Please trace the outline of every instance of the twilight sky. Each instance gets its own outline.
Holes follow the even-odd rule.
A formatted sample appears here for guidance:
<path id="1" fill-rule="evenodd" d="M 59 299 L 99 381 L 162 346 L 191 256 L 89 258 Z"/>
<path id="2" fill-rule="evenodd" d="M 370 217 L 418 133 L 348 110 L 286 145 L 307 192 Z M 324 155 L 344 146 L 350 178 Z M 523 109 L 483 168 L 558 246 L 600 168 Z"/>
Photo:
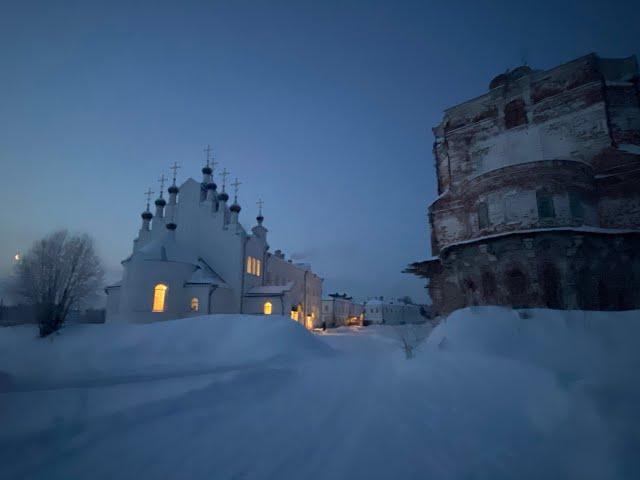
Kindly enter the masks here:
<path id="1" fill-rule="evenodd" d="M 325 281 L 324 292 L 345 291 L 361 299 L 371 295 L 409 295 L 420 302 L 426 299 L 422 281 L 400 272 L 408 263 L 429 256 L 426 207 L 436 197 L 431 128 L 439 122 L 444 108 L 484 93 L 492 77 L 525 61 L 534 68 L 548 68 L 593 51 L 603 56 L 622 57 L 640 52 L 640 8 L 635 1 L 386 1 L 311 1 L 91 2 L 11 2 L 0 1 L 0 275 L 8 273 L 15 250 L 26 250 L 35 239 L 61 226 L 94 235 L 110 281 L 120 275 L 119 261 L 128 255 L 139 226 L 146 188 L 158 191 L 157 179 L 176 160 L 182 165 L 179 180 L 192 176 L 200 181 L 204 144 L 211 143 L 218 161 L 243 182 L 240 193 L 241 219 L 246 228 L 254 224 L 257 198 L 262 197 L 271 248 L 310 262 Z"/>

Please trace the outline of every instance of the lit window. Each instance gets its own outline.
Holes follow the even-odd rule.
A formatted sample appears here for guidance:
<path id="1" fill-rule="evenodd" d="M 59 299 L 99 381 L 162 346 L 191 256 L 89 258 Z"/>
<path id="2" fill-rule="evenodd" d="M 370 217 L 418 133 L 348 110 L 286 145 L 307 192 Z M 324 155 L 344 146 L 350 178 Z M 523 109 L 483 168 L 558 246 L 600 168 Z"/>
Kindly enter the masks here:
<path id="1" fill-rule="evenodd" d="M 249 256 L 247 257 L 246 272 L 248 273 L 256 276 L 260 276 L 261 274 L 261 262 L 259 259 Z"/>
<path id="2" fill-rule="evenodd" d="M 165 308 L 165 303 L 166 293 L 168 289 L 167 285 L 161 284 L 157 284 L 154 288 L 153 306 L 152 311 L 155 312 L 163 312 Z"/>
<path id="3" fill-rule="evenodd" d="M 296 310 L 295 308 L 291 310 L 291 319 L 297 321 L 298 319 L 299 318 L 297 308 Z"/>
<path id="4" fill-rule="evenodd" d="M 191 311 L 199 311 L 199 300 L 196 296 L 191 299 L 190 306 Z"/>
<path id="5" fill-rule="evenodd" d="M 272 313 L 272 303 L 270 302 L 265 302 L 263 308 L 263 313 L 266 315 L 271 315 Z"/>

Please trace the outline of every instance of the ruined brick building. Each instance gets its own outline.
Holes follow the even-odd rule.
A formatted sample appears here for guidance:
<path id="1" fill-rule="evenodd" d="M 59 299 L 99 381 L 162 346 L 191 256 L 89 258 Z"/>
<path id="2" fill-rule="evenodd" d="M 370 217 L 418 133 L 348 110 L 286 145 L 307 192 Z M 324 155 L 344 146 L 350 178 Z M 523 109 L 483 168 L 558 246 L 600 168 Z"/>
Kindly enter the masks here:
<path id="1" fill-rule="evenodd" d="M 428 289 L 436 310 L 442 313 L 473 304 L 537 306 L 566 309 L 619 309 L 640 308 L 640 97 L 637 58 L 607 59 L 590 54 L 543 72 L 524 66 L 500 75 L 491 82 L 487 93 L 446 110 L 442 123 L 433 129 L 435 136 L 434 150 L 439 196 L 428 209 L 433 258 L 410 265 L 407 271 L 429 279 Z"/>

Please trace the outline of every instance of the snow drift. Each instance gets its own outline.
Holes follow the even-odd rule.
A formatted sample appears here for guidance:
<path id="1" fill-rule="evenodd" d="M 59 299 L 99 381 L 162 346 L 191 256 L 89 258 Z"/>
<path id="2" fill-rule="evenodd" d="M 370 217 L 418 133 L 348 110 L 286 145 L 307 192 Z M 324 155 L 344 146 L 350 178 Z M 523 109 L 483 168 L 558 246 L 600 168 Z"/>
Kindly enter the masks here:
<path id="1" fill-rule="evenodd" d="M 424 479 L 604 479 L 640 478 L 640 420 L 637 414 L 640 397 L 638 381 L 640 312 L 568 312 L 529 310 L 522 314 L 505 308 L 472 308 L 455 312 L 432 332 L 410 361 L 405 358 L 399 337 L 418 327 L 342 329 L 315 336 L 287 318 L 218 316 L 148 325 L 88 326 L 68 328 L 52 341 L 35 338 L 35 329 L 0 329 L 0 369 L 12 377 L 0 399 L 0 478 L 187 478 Z M 48 385 L 47 389 L 16 388 L 26 385 Z"/>
<path id="2" fill-rule="evenodd" d="M 283 316 L 227 315 L 208 315 L 171 321 L 163 321 L 152 325 L 130 324 L 70 325 L 57 334 L 41 340 L 32 325 L 0 329 L 0 372 L 4 373 L 4 380 L 0 380 L 0 391 L 9 389 L 46 388 L 86 382 L 97 383 L 105 379 L 176 375 L 186 373 L 255 365 L 261 362 L 311 357 L 328 352 L 328 347 L 298 324 Z"/>

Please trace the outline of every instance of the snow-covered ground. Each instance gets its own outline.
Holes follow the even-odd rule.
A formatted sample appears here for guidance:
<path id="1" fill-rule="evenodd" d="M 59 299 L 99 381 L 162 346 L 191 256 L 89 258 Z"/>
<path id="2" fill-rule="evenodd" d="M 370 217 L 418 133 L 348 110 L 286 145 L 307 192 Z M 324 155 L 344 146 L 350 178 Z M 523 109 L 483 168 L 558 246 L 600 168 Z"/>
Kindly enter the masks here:
<path id="1" fill-rule="evenodd" d="M 563 478 L 594 479 L 640 478 L 640 348 L 640 312 L 607 313 L 530 310 L 524 315 L 505 309 L 487 307 L 457 311 L 438 326 L 408 361 L 399 337 L 411 340 L 426 336 L 425 326 L 346 328 L 315 335 L 284 317 L 212 316 L 148 325 L 73 325 L 51 339 L 37 339 L 34 326 L 0 328 L 0 478 L 79 479 L 201 479 L 541 479 Z"/>

